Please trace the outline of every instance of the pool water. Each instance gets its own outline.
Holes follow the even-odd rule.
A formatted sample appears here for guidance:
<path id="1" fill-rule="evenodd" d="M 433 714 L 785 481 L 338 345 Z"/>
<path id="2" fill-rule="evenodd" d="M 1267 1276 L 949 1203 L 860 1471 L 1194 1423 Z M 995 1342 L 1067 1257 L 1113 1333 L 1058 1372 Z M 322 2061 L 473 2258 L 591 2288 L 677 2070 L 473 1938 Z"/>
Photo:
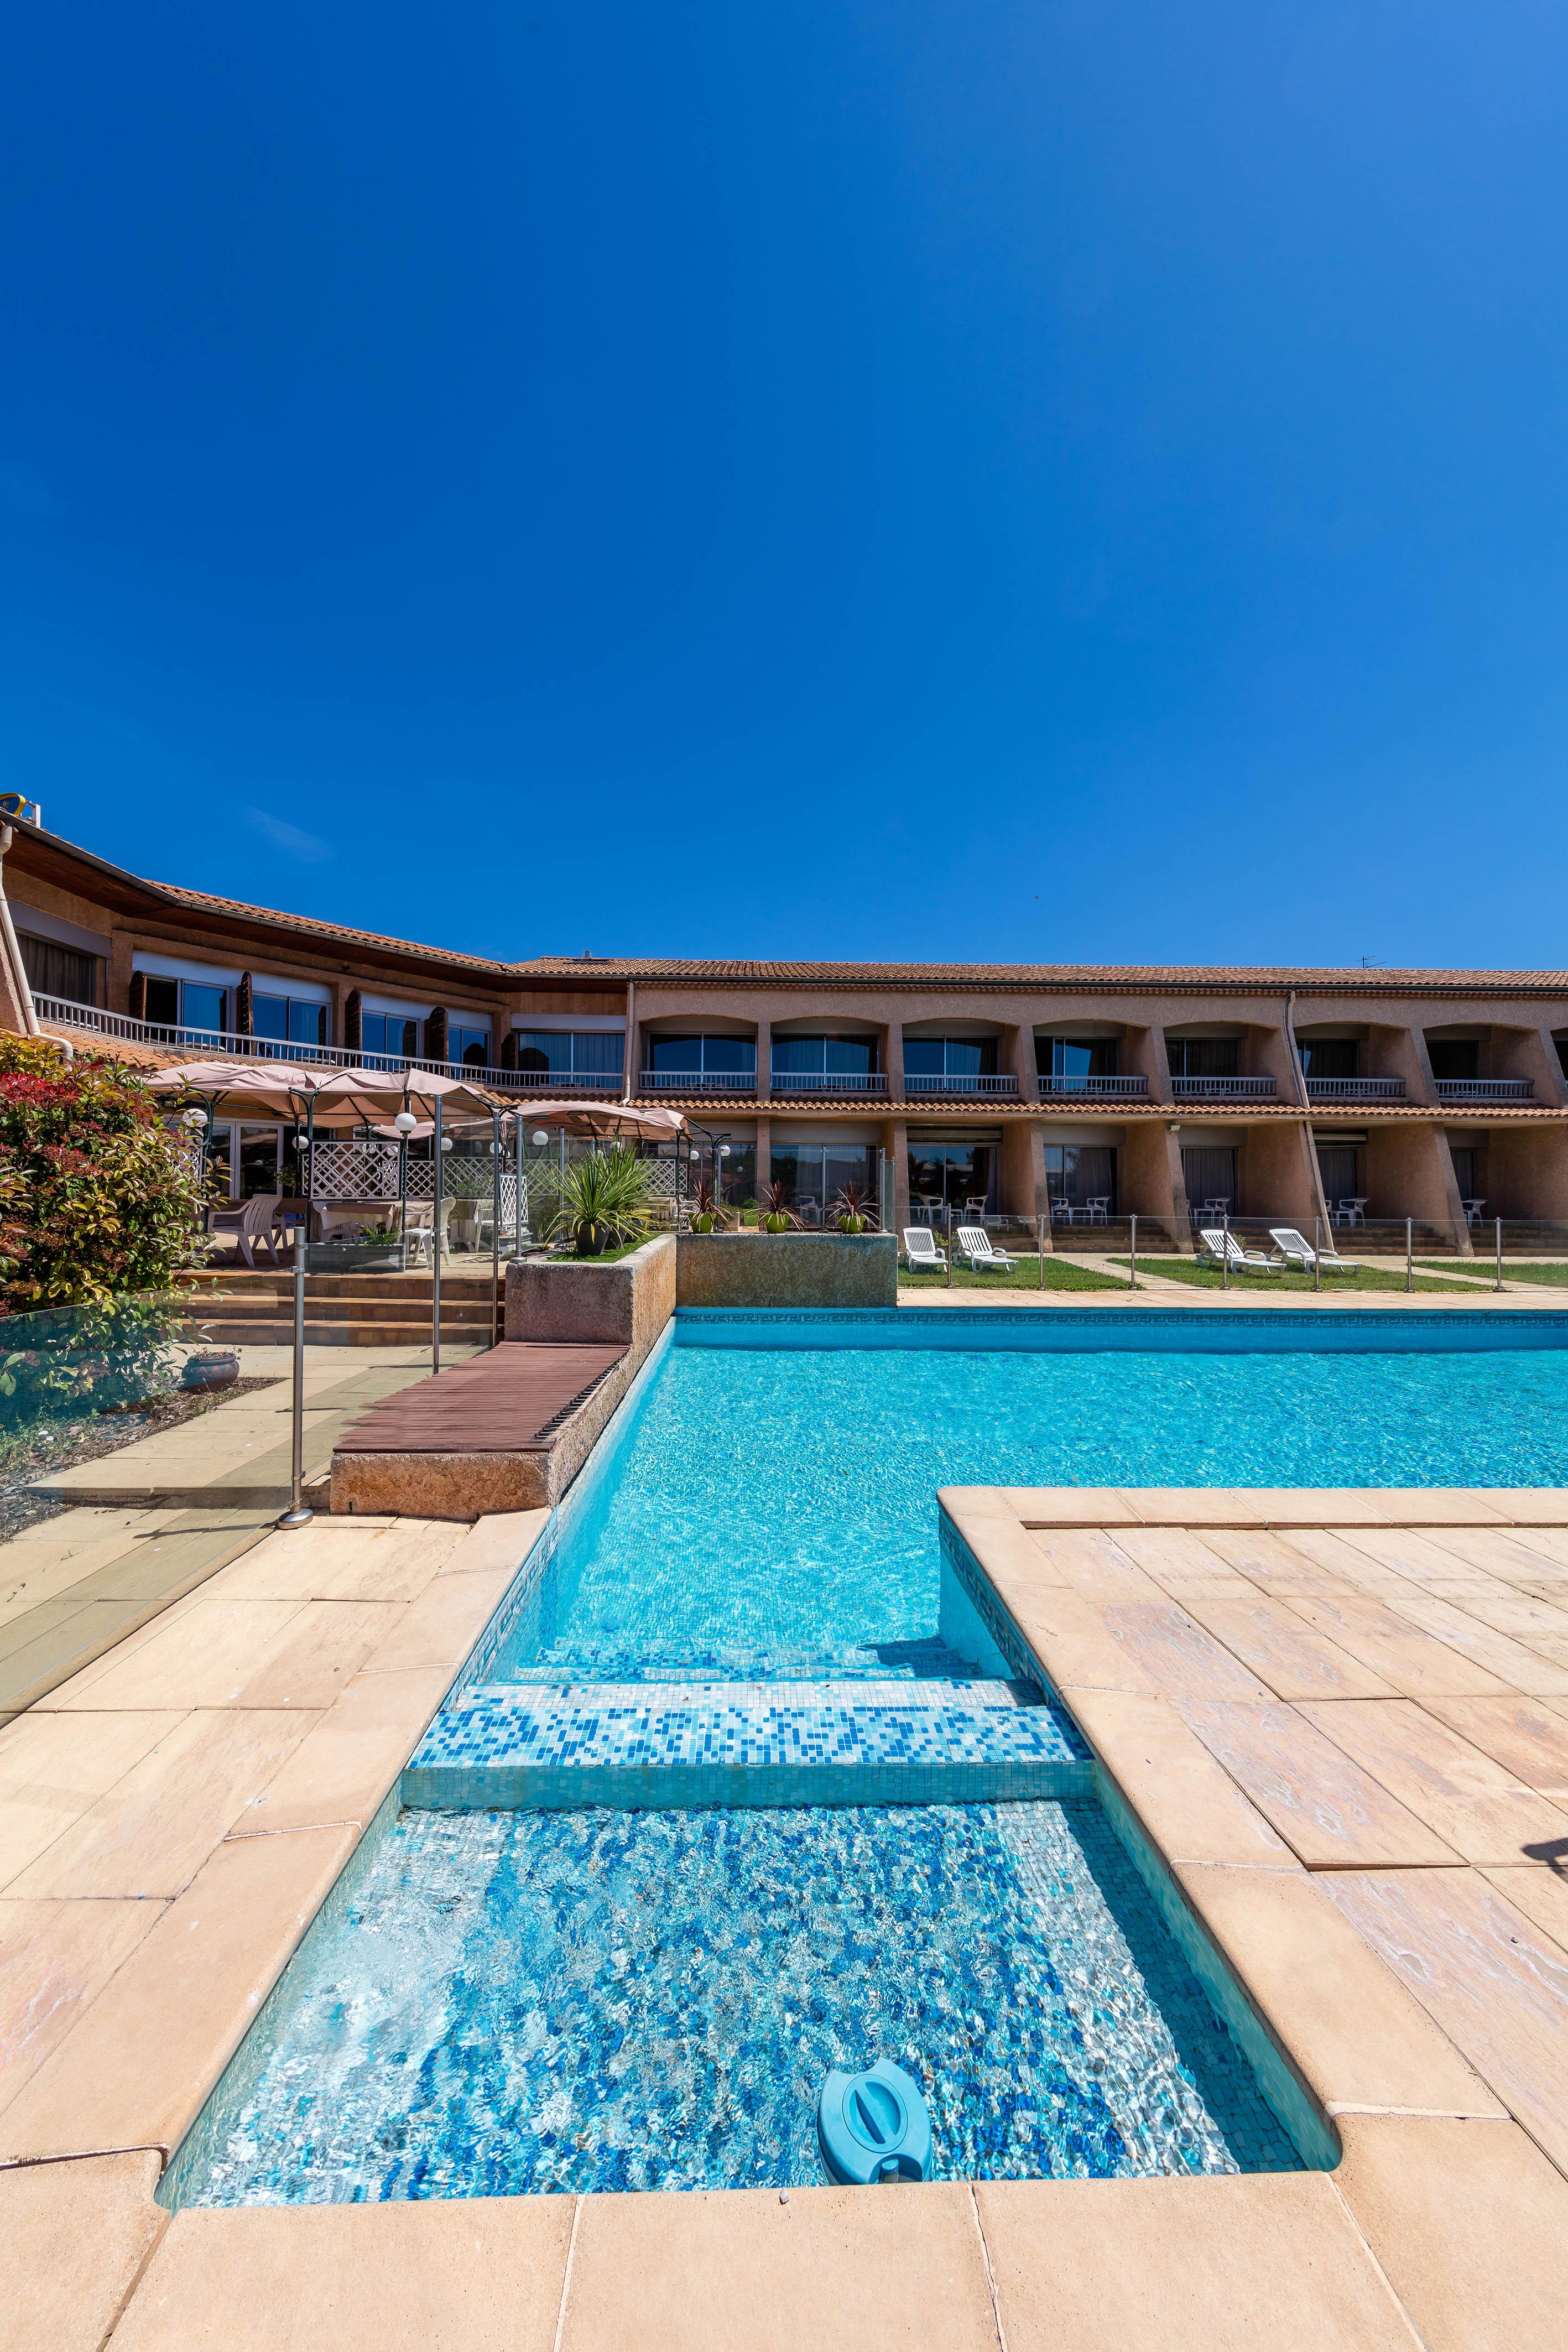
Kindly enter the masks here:
<path id="1" fill-rule="evenodd" d="M 945 1595 L 937 1546 L 936 1489 L 944 1486 L 1550 1486 L 1568 1481 L 1568 1350 L 1414 1353 L 960 1352 L 950 1349 L 674 1346 L 653 1370 L 608 1475 L 584 1503 L 483 1678 L 621 1681 L 685 1675 L 832 1680 L 853 1675 L 951 1675 L 971 1670 L 942 1642 Z"/>
<path id="2" fill-rule="evenodd" d="M 814 2105 L 826 2072 L 893 2058 L 925 2090 L 938 2179 L 1118 2176 L 1298 2168 L 1299 2158 L 1098 1808 L 1037 1803 L 997 1807 L 402 1815 L 382 1839 L 358 1884 L 319 1921 L 177 2167 L 176 2201 L 225 2206 L 569 2190 L 672 2189 L 821 2182 Z"/>

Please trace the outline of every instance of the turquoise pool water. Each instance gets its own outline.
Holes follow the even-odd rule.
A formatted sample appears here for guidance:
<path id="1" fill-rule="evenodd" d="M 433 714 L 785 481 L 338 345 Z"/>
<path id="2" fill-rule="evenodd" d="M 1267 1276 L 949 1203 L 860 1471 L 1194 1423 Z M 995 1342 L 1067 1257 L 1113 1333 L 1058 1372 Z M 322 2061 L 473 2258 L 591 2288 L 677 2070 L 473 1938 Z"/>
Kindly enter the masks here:
<path id="1" fill-rule="evenodd" d="M 827 2072 L 891 2057 L 922 2082 L 931 2111 L 937 2179 L 1148 2176 L 1299 2168 L 1301 2160 L 1097 1807 L 1046 1805 L 404 1816 L 387 1832 L 364 1874 L 313 1930 L 162 2192 L 169 2201 L 232 2206 L 570 2190 L 683 2189 L 821 2182 L 814 2103 Z"/>
<path id="2" fill-rule="evenodd" d="M 612 1465 L 580 1509 L 484 1679 L 634 1679 L 718 1674 L 819 1679 L 849 1674 L 950 1674 L 966 1671 L 941 1639 L 946 1594 L 937 1548 L 936 1489 L 946 1485 L 1264 1486 L 1557 1486 L 1568 1479 L 1568 1351 L 1529 1348 L 1452 1351 L 1025 1352 L 877 1347 L 722 1346 L 674 1344 L 652 1374 Z"/>

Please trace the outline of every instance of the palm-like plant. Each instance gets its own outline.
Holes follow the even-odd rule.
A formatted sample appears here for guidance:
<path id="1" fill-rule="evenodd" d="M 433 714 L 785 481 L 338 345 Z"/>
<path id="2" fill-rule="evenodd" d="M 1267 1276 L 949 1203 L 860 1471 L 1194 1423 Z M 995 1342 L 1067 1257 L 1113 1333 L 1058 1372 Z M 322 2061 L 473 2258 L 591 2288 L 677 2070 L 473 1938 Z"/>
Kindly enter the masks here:
<path id="1" fill-rule="evenodd" d="M 613 1142 L 569 1163 L 559 1181 L 559 1202 L 549 1219 L 548 1232 L 552 1238 L 563 1233 L 574 1233 L 579 1255 L 597 1255 L 616 1239 L 630 1240 L 644 1234 L 652 1223 L 652 1181 L 649 1164 L 628 1144 Z"/>
<path id="2" fill-rule="evenodd" d="M 762 1230 L 770 1234 L 784 1234 L 797 1222 L 788 1205 L 784 1183 L 775 1180 L 763 1188 L 760 1195 L 758 1222 Z"/>
<path id="3" fill-rule="evenodd" d="M 850 1235 L 859 1235 L 864 1234 L 872 1222 L 869 1193 L 866 1188 L 853 1181 L 845 1183 L 831 1204 L 831 1212 L 836 1219 L 839 1232 Z"/>

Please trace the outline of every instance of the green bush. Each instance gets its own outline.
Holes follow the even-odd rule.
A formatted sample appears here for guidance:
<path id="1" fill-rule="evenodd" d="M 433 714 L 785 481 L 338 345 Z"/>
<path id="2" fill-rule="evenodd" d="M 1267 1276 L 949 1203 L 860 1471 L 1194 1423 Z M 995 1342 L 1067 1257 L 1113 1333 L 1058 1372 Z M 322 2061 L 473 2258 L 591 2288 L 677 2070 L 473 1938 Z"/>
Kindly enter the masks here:
<path id="1" fill-rule="evenodd" d="M 206 1261 L 204 1188 L 184 1140 L 159 1123 L 159 1105 L 134 1070 L 103 1056 L 68 1056 L 51 1041 L 0 1035 L 0 1315 L 107 1301 L 131 1294 L 168 1291 L 177 1272 Z"/>

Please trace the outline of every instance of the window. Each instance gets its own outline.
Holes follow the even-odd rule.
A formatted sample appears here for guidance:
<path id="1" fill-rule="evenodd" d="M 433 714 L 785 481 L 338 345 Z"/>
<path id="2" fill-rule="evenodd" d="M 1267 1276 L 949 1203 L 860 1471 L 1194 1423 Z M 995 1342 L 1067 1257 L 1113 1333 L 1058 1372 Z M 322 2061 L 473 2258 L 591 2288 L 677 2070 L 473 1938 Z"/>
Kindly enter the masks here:
<path id="1" fill-rule="evenodd" d="M 489 1067 L 489 1033 L 487 1028 L 461 1026 L 454 1023 L 448 1025 L 448 1060 L 472 1067 Z"/>
<path id="2" fill-rule="evenodd" d="M 1324 1039 L 1321 1040 L 1297 1040 L 1297 1047 L 1304 1076 L 1312 1079 L 1351 1080 L 1358 1076 L 1358 1045 L 1354 1040 Z"/>
<path id="3" fill-rule="evenodd" d="M 146 973 L 144 1018 L 148 1023 L 181 1033 L 173 1042 L 182 1042 L 184 1038 L 226 1032 L 229 994 L 226 989 L 183 981 L 172 977 Z"/>
<path id="4" fill-rule="evenodd" d="M 384 1055 L 404 1063 L 414 1061 L 419 1053 L 419 1023 L 417 1017 L 393 1013 L 366 1012 L 361 1015 L 361 1050 L 368 1054 Z"/>
<path id="5" fill-rule="evenodd" d="M 214 1127 L 206 1172 L 232 1200 L 247 1200 L 260 1193 L 275 1192 L 280 1190 L 283 1130 L 277 1127 L 235 1126 L 220 1122 Z"/>
<path id="6" fill-rule="evenodd" d="M 1103 1203 L 1108 1217 L 1116 1214 L 1116 1153 L 1113 1149 L 1045 1144 L 1044 1151 L 1048 1197 L 1076 1208 L 1087 1208 L 1091 1202 Z"/>
<path id="7" fill-rule="evenodd" d="M 1239 1041 L 1234 1038 L 1167 1038 L 1168 1066 L 1172 1078 L 1232 1077 L 1239 1075 Z"/>
<path id="8" fill-rule="evenodd" d="M 905 1077 L 960 1079 L 996 1076 L 998 1071 L 998 1050 L 996 1039 L 904 1038 L 904 1061 Z"/>
<path id="9" fill-rule="evenodd" d="M 96 1003 L 96 958 L 22 931 L 17 933 L 18 948 L 32 992 L 62 999 L 77 1004 L 91 1005 Z"/>
<path id="10" fill-rule="evenodd" d="M 1182 1152 L 1184 1184 L 1190 1216 L 1198 1218 L 1216 1202 L 1221 1204 L 1234 1215 L 1238 1195 L 1237 1178 L 1237 1152 L 1235 1148 L 1185 1148 Z"/>
<path id="11" fill-rule="evenodd" d="M 754 1142 L 731 1143 L 727 1156 L 717 1160 L 719 1196 L 722 1203 L 735 1207 L 756 1198 L 756 1153 Z M 716 1163 L 705 1140 L 694 1138 L 692 1154 L 694 1176 L 704 1175 L 712 1181 Z"/>
<path id="12" fill-rule="evenodd" d="M 1428 1050 L 1435 1079 L 1445 1082 L 1472 1082 L 1479 1077 L 1479 1046 L 1476 1041 L 1428 1040 Z"/>
<path id="13" fill-rule="evenodd" d="M 995 1210 L 998 1150 L 993 1145 L 936 1144 L 911 1141 L 908 1152 L 908 1174 L 911 1212 L 915 1216 L 933 1216 L 940 1223 L 949 1205 L 957 1216 L 978 1206 L 987 1213 Z"/>
<path id="14" fill-rule="evenodd" d="M 619 1033 L 570 1033 L 518 1031 L 517 1036 L 518 1072 L 548 1073 L 564 1077 L 621 1077 L 622 1067 L 624 1037 Z"/>
<path id="15" fill-rule="evenodd" d="M 877 1050 L 875 1039 L 823 1035 L 773 1036 L 770 1048 L 770 1071 L 774 1078 L 793 1076 L 819 1078 L 830 1076 L 870 1076 L 877 1069 Z"/>
<path id="16" fill-rule="evenodd" d="M 1119 1041 L 1115 1039 L 1073 1039 L 1063 1036 L 1037 1036 L 1035 1042 L 1037 1075 L 1061 1081 L 1082 1081 L 1091 1077 L 1106 1077 L 1119 1076 Z"/>
<path id="17" fill-rule="evenodd" d="M 1326 1205 L 1331 1214 L 1340 1203 L 1361 1195 L 1362 1190 L 1359 1181 L 1359 1155 L 1356 1147 L 1350 1145 L 1333 1145 L 1320 1143 L 1316 1148 L 1321 1180 Z"/>
<path id="18" fill-rule="evenodd" d="M 1476 1201 L 1479 1194 L 1480 1174 L 1479 1148 L 1450 1146 L 1450 1154 L 1458 1188 L 1461 1200 L 1468 1203 Z"/>
<path id="19" fill-rule="evenodd" d="M 253 1033 L 258 1038 L 320 1045 L 328 1044 L 328 1007 L 323 1003 L 258 992 L 253 996 Z"/>
<path id="20" fill-rule="evenodd" d="M 853 1184 L 865 1195 L 865 1213 L 876 1214 L 876 1147 L 831 1143 L 776 1144 L 770 1154 L 771 1180 L 783 1184 L 786 1201 L 806 1225 L 821 1224 L 845 1185 Z"/>
<path id="21" fill-rule="evenodd" d="M 701 1034 L 683 1036 L 656 1035 L 647 1039 L 648 1070 L 655 1074 L 729 1076 L 737 1079 L 754 1076 L 756 1068 L 756 1040 L 726 1035 Z"/>

